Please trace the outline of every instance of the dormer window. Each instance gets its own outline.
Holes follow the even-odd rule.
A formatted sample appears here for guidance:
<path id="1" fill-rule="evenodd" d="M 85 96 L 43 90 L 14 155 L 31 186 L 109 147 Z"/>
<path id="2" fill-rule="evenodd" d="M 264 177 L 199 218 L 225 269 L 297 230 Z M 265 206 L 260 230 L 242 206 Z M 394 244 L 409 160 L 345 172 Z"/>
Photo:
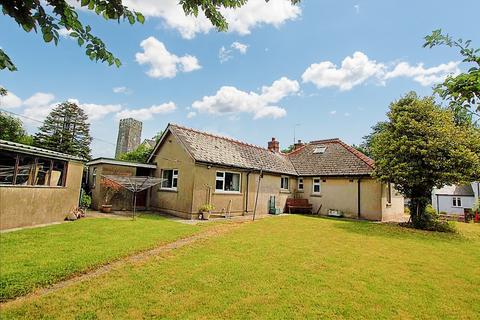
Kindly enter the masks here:
<path id="1" fill-rule="evenodd" d="M 318 146 L 317 148 L 316 146 L 313 152 L 315 154 L 321 154 L 325 153 L 327 147 L 323 146 Z"/>

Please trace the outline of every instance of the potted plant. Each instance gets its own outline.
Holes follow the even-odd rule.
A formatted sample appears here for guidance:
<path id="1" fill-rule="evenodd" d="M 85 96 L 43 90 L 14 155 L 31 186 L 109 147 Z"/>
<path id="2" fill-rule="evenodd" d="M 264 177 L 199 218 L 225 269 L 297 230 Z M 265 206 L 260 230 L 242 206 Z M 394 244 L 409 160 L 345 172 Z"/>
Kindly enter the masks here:
<path id="1" fill-rule="evenodd" d="M 199 209 L 199 218 L 205 220 L 209 220 L 210 215 L 212 210 L 214 210 L 214 206 L 211 204 L 203 204 Z"/>
<path id="2" fill-rule="evenodd" d="M 118 184 L 111 180 L 104 178 L 102 178 L 101 183 L 102 188 L 104 192 L 104 204 L 102 204 L 101 208 L 101 212 L 106 213 L 110 213 L 112 210 L 112 206 L 110 203 L 112 199 L 115 195 L 117 193 L 121 190 L 122 187 Z"/>

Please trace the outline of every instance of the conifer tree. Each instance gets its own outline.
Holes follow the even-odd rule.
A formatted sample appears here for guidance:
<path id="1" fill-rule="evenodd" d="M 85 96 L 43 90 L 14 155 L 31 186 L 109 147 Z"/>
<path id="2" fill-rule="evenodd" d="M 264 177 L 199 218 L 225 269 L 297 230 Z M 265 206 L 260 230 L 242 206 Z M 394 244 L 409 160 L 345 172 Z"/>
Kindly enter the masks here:
<path id="1" fill-rule="evenodd" d="M 90 125 L 87 116 L 79 106 L 72 102 L 67 101 L 60 104 L 52 110 L 45 120 L 43 125 L 39 128 L 39 132 L 35 135 L 34 140 L 35 146 L 89 159 L 91 150 L 90 145 L 92 139 L 89 132 Z"/>

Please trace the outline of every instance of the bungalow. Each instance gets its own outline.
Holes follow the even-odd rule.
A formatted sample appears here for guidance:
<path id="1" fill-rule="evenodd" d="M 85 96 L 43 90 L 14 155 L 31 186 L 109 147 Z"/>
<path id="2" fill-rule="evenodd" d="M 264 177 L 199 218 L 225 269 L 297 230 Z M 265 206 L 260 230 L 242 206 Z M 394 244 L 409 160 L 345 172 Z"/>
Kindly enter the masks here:
<path id="1" fill-rule="evenodd" d="M 73 156 L 49 150 L 7 141 L 0 139 L 0 230 L 63 221 L 70 211 L 78 207 L 83 170 L 83 159 Z"/>
<path id="2" fill-rule="evenodd" d="M 188 219 L 197 217 L 199 209 L 203 204 L 213 204 L 216 213 L 234 215 L 248 215 L 253 213 L 257 200 L 256 214 L 267 214 L 273 198 L 275 207 L 284 209 L 287 198 L 306 198 L 313 206 L 313 211 L 325 215 L 332 211 L 339 212 L 348 217 L 382 221 L 399 220 L 403 217 L 404 199 L 391 185 L 378 182 L 371 177 L 374 163 L 371 159 L 338 139 L 319 140 L 304 144 L 297 143 L 293 152 L 286 154 L 280 153 L 279 142 L 274 139 L 268 142 L 268 148 L 264 148 L 228 138 L 218 136 L 173 124 L 169 124 L 150 155 L 148 162 L 155 165 L 157 169 L 152 173 L 163 180 L 161 185 L 150 190 L 149 205 L 152 209 L 162 211 Z"/>
<path id="3" fill-rule="evenodd" d="M 432 190 L 432 206 L 438 213 L 443 212 L 449 214 L 464 214 L 465 210 L 472 209 L 478 198 L 478 193 L 480 188 L 480 184 L 477 182 L 473 182 L 470 184 L 445 186 L 441 188 Z"/>

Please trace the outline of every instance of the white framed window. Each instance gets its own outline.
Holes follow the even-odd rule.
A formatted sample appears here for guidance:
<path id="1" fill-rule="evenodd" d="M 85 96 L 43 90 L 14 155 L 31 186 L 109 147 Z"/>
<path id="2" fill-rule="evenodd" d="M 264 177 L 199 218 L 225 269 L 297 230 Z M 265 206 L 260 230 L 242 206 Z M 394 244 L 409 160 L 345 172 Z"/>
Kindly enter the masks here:
<path id="1" fill-rule="evenodd" d="M 462 205 L 461 198 L 459 197 L 453 197 L 452 200 L 452 206 L 455 207 L 461 207 Z"/>
<path id="2" fill-rule="evenodd" d="M 298 178 L 298 180 L 297 187 L 298 191 L 303 191 L 304 189 L 304 182 L 303 178 Z"/>
<path id="3" fill-rule="evenodd" d="M 283 176 L 281 178 L 281 190 L 287 191 L 288 189 L 289 191 L 289 177 Z"/>
<path id="4" fill-rule="evenodd" d="M 222 171 L 217 171 L 216 174 L 215 190 L 218 192 L 231 192 L 236 193 L 240 192 L 240 182 L 241 176 L 239 173 Z"/>
<path id="5" fill-rule="evenodd" d="M 320 194 L 321 190 L 321 179 L 319 178 L 313 178 L 312 189 L 312 193 L 315 194 Z"/>
<path id="6" fill-rule="evenodd" d="M 178 169 L 166 169 L 162 170 L 162 178 L 161 189 L 172 190 L 177 190 L 178 178 Z"/>

